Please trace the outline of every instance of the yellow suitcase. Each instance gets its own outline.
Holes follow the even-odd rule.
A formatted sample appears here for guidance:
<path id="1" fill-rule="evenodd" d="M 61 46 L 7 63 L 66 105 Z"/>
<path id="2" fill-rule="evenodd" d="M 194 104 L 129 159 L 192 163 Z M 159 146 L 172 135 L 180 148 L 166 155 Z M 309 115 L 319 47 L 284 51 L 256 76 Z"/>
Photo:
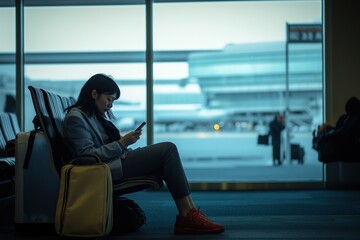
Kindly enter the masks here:
<path id="1" fill-rule="evenodd" d="M 71 163 L 63 166 L 61 172 L 60 187 L 55 216 L 55 230 L 60 236 L 75 237 L 100 237 L 108 235 L 111 232 L 113 224 L 113 203 L 112 192 L 113 194 L 111 172 L 109 166 L 102 162 L 96 157 L 94 155 L 73 160 Z"/>

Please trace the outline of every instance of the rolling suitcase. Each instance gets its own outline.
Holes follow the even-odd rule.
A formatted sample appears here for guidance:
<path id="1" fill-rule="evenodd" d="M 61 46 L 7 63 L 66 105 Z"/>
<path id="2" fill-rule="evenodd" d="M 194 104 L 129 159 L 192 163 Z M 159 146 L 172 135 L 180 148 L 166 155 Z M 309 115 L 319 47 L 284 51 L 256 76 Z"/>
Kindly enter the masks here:
<path id="1" fill-rule="evenodd" d="M 301 164 L 305 163 L 304 162 L 304 158 L 305 152 L 303 147 L 299 144 L 291 144 L 291 160 L 296 160 Z"/>
<path id="2" fill-rule="evenodd" d="M 74 159 L 71 163 L 63 166 L 61 170 L 61 177 L 59 195 L 56 210 L 55 227 L 56 231 L 60 236 L 75 237 L 102 237 L 107 235 L 111 232 L 113 224 L 113 192 L 111 172 L 109 167 L 106 163 L 101 163 L 97 157 L 91 155 L 88 157 L 84 156 L 78 159 Z"/>
<path id="3" fill-rule="evenodd" d="M 55 211 L 59 189 L 59 175 L 54 166 L 50 144 L 47 137 L 42 132 L 34 131 L 28 132 L 21 132 L 17 134 L 15 144 L 15 220 L 14 218 L 16 232 L 21 235 L 42 234 L 56 234 L 54 230 Z"/>
<path id="4" fill-rule="evenodd" d="M 269 135 L 267 134 L 263 135 L 258 135 L 257 144 L 262 145 L 269 145 Z"/>

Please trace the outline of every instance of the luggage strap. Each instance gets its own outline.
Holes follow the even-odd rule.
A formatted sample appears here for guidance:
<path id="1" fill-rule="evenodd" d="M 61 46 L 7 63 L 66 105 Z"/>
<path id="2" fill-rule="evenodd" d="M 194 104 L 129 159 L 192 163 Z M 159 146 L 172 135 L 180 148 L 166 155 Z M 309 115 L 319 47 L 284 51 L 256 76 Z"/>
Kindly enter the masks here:
<path id="1" fill-rule="evenodd" d="M 30 130 L 30 135 L 28 141 L 28 146 L 27 148 L 25 157 L 23 167 L 24 169 L 28 169 L 31 156 L 34 142 L 35 138 L 36 132 L 35 130 L 31 131 Z"/>

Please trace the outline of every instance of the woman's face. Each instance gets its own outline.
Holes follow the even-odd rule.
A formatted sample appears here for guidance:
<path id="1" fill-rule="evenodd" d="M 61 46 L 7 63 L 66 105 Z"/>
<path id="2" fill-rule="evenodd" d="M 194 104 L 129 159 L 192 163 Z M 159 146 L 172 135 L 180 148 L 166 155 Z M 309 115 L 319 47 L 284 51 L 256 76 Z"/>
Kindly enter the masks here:
<path id="1" fill-rule="evenodd" d="M 102 93 L 104 94 L 98 94 L 96 90 L 93 90 L 92 92 L 92 96 L 98 109 L 99 113 L 103 114 L 107 111 L 112 108 L 113 104 L 114 99 L 115 101 L 116 95 L 117 94 L 108 94 Z"/>

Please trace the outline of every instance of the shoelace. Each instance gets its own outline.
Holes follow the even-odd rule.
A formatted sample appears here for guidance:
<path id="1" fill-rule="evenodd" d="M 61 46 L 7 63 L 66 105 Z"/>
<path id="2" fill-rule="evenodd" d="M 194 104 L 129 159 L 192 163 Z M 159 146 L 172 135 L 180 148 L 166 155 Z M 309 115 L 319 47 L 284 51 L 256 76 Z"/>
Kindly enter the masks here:
<path id="1" fill-rule="evenodd" d="M 198 220 L 203 224 L 208 223 L 210 222 L 211 224 L 211 220 L 208 219 L 207 216 L 200 211 L 200 206 L 196 211 L 192 217 L 192 219 L 196 219 Z"/>

